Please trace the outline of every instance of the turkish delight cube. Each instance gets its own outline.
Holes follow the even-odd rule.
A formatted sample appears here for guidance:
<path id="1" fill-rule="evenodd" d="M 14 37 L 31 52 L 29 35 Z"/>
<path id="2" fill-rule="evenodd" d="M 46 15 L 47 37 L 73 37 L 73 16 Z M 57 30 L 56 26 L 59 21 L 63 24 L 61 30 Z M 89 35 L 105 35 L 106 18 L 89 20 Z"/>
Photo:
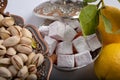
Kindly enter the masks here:
<path id="1" fill-rule="evenodd" d="M 91 56 L 89 51 L 83 51 L 85 52 L 81 52 L 77 54 L 75 54 L 75 61 L 77 68 L 78 66 L 81 67 L 85 66 L 93 62 L 92 57 L 93 56 Z"/>
<path id="2" fill-rule="evenodd" d="M 72 46 L 72 42 L 64 41 L 59 43 L 58 44 L 56 50 L 56 54 L 60 55 L 61 53 L 62 55 L 65 54 L 63 55 L 68 54 L 72 54 L 73 52 Z"/>
<path id="3" fill-rule="evenodd" d="M 49 36 L 56 39 L 57 40 L 63 40 L 64 39 L 65 25 L 65 24 L 59 21 L 56 21 L 52 23 L 49 25 Z"/>
<path id="4" fill-rule="evenodd" d="M 87 42 L 91 50 L 91 51 L 95 51 L 97 49 L 101 47 L 101 44 L 96 35 L 97 34 L 93 34 L 88 36 L 87 37 Z"/>
<path id="5" fill-rule="evenodd" d="M 72 41 L 75 36 L 76 36 L 77 32 L 72 28 L 68 25 L 67 24 L 65 28 L 64 39 L 66 41 Z"/>
<path id="6" fill-rule="evenodd" d="M 77 38 L 72 41 L 72 42 L 74 46 L 77 51 L 78 52 L 82 52 L 87 50 L 91 50 L 90 49 L 87 43 L 86 42 L 85 38 L 82 36 L 81 36 Z"/>
<path id="7" fill-rule="evenodd" d="M 44 39 L 48 45 L 49 51 L 48 55 L 51 56 L 55 50 L 57 43 L 57 41 L 56 40 L 51 38 L 52 37 L 46 36 L 45 35 Z"/>
<path id="8" fill-rule="evenodd" d="M 47 36 L 49 32 L 49 26 L 40 26 L 39 29 L 40 33 L 44 36 Z"/>
<path id="9" fill-rule="evenodd" d="M 57 66 L 60 67 L 74 67 L 74 55 L 58 55 L 57 60 Z"/>

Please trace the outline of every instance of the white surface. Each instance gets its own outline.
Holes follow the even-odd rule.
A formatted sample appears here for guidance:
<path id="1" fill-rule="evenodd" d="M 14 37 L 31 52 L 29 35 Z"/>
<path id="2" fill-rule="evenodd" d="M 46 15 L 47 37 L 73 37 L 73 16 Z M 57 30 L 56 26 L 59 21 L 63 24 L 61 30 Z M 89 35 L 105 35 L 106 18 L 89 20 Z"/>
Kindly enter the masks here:
<path id="1" fill-rule="evenodd" d="M 23 17 L 25 19 L 25 23 L 29 24 L 27 23 L 32 24 L 38 26 L 43 22 L 43 19 L 41 19 L 37 17 L 34 15 L 33 16 L 33 12 L 32 12 L 34 7 L 35 7 L 41 3 L 49 0 L 8 0 L 8 4 L 6 9 L 5 12 L 7 11 L 13 14 L 19 15 Z M 120 5 L 117 0 L 104 0 L 106 4 L 107 4 L 118 7 L 120 8 Z"/>

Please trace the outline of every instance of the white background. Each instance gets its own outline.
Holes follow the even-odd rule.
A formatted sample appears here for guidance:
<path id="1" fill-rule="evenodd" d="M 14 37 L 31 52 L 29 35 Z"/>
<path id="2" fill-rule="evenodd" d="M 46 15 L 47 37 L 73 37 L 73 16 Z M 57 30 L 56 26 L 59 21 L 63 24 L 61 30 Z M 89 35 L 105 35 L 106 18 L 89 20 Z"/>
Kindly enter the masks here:
<path id="1" fill-rule="evenodd" d="M 47 1 L 49 0 L 8 0 L 8 3 L 7 7 L 5 11 L 6 13 L 6 11 L 11 13 L 14 14 L 22 16 L 25 20 L 25 23 L 28 24 L 28 23 L 32 24 L 36 26 L 40 26 L 38 25 L 42 24 L 43 20 L 35 16 L 34 17 L 33 10 L 37 5 L 38 5 L 43 2 Z M 120 9 L 120 2 L 119 4 L 117 0 L 104 0 L 106 5 L 107 4 L 117 7 L 119 7 Z"/>

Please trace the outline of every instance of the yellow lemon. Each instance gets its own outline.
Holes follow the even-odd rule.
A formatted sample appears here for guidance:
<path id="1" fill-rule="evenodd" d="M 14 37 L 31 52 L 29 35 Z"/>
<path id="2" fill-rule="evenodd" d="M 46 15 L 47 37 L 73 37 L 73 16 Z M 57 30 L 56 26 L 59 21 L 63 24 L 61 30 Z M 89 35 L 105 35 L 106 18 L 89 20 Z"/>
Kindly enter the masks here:
<path id="1" fill-rule="evenodd" d="M 100 80 L 120 80 L 120 43 L 114 43 L 107 45 L 102 48 L 99 54 L 99 57 L 95 60 L 94 67 L 95 72 L 97 76 Z"/>
<path id="2" fill-rule="evenodd" d="M 112 29 L 113 33 L 107 33 L 105 30 L 104 21 L 103 23 L 103 19 L 100 14 L 99 18 L 99 22 L 98 27 L 97 27 L 100 34 L 101 40 L 102 40 L 102 44 L 105 45 L 112 43 L 120 42 L 120 33 L 118 34 L 113 34 L 114 32 L 119 30 L 120 28 L 120 10 L 117 8 L 110 6 L 105 6 L 103 9 L 102 7 L 100 11 L 101 13 L 101 14 L 105 16 L 110 22 L 112 25 Z"/>

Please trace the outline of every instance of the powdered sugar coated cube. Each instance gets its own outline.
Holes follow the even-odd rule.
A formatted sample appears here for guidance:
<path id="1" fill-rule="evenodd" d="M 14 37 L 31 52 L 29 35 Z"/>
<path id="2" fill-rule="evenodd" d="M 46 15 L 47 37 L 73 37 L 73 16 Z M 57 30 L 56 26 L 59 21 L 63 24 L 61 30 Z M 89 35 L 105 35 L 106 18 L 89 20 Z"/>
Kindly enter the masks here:
<path id="1" fill-rule="evenodd" d="M 77 54 L 75 54 L 75 60 L 76 66 L 82 67 L 87 65 L 93 62 L 92 57 L 93 56 L 91 56 L 89 51 L 83 51 L 85 52 L 81 52 Z"/>
<path id="2" fill-rule="evenodd" d="M 74 46 L 78 52 L 82 52 L 87 50 L 91 50 L 90 49 L 87 43 L 86 42 L 85 38 L 82 36 L 81 36 L 77 38 L 72 41 L 72 42 Z"/>
<path id="3" fill-rule="evenodd" d="M 68 25 L 66 25 L 64 36 L 64 40 L 67 41 L 72 41 L 75 36 L 76 36 L 77 32 L 72 28 Z"/>
<path id="4" fill-rule="evenodd" d="M 68 54 L 72 54 L 73 53 L 72 46 L 72 42 L 64 41 L 62 42 L 61 42 L 57 45 L 56 54 L 60 55 L 61 54 L 65 54 L 63 55 Z"/>
<path id="5" fill-rule="evenodd" d="M 74 67 L 74 55 L 58 55 L 57 62 L 57 66 L 62 67 Z"/>
<path id="6" fill-rule="evenodd" d="M 51 38 L 52 37 L 46 36 L 45 36 L 44 40 L 47 42 L 49 50 L 49 55 L 48 53 L 49 56 L 52 55 L 56 47 L 57 43 L 57 41 L 56 40 Z"/>
<path id="7" fill-rule="evenodd" d="M 59 21 L 56 21 L 54 22 L 49 25 L 49 36 L 58 40 L 63 40 L 64 39 L 65 25 L 65 24 Z"/>
<path id="8" fill-rule="evenodd" d="M 47 36 L 49 32 L 49 26 L 43 26 L 39 27 L 39 29 L 40 33 L 44 36 Z"/>
<path id="9" fill-rule="evenodd" d="M 94 51 L 102 46 L 101 45 L 101 44 L 96 35 L 97 34 L 94 34 L 87 36 L 87 42 L 91 50 Z"/>

